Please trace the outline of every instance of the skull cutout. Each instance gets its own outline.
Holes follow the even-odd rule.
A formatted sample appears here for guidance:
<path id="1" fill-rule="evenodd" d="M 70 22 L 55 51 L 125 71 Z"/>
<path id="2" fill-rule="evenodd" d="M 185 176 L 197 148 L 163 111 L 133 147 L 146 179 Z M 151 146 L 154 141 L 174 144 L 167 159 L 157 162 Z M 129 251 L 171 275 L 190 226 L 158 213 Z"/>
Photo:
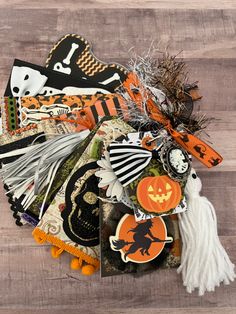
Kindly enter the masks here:
<path id="1" fill-rule="evenodd" d="M 42 75 L 39 71 L 32 69 L 28 67 L 21 66 L 14 66 L 12 70 L 10 82 L 11 91 L 13 96 L 16 97 L 30 96 L 34 96 L 40 93 L 40 92 L 44 86 L 48 78 L 44 75 Z"/>
<path id="2" fill-rule="evenodd" d="M 166 175 L 161 176 L 146 177 L 139 182 L 137 189 L 137 197 L 138 201 L 143 208 L 144 209 L 149 212 L 156 213 L 162 213 L 167 212 L 172 209 L 176 207 L 179 203 L 181 199 L 181 188 L 178 182 L 176 182 L 171 179 Z"/>
<path id="3" fill-rule="evenodd" d="M 67 185 L 65 199 L 66 202 L 65 207 L 61 214 L 63 220 L 63 228 L 68 237 L 73 241 L 84 246 L 95 246 L 99 244 L 99 209 L 98 198 L 97 196 L 99 192 L 98 187 L 98 179 L 94 174 L 98 169 L 96 162 L 92 162 L 81 167 L 71 177 Z"/>

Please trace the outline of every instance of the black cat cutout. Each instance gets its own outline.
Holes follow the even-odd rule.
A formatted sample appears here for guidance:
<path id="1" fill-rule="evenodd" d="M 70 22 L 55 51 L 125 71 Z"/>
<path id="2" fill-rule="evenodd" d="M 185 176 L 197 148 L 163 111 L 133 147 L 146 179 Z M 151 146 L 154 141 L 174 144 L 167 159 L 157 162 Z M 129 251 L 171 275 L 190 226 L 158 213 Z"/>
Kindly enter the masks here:
<path id="1" fill-rule="evenodd" d="M 65 193 L 65 208 L 62 212 L 61 215 L 63 219 L 63 228 L 68 237 L 73 241 L 84 246 L 95 246 L 99 244 L 99 208 L 98 195 L 99 191 L 98 184 L 98 178 L 94 174 L 98 169 L 97 162 L 92 162 L 81 167 L 71 177 L 67 185 Z"/>
<path id="2" fill-rule="evenodd" d="M 111 92 L 114 92 L 117 87 L 121 85 L 123 81 L 127 78 L 127 70 L 123 66 L 114 63 L 110 64 L 105 63 L 96 58 L 91 51 L 91 47 L 87 40 L 80 36 L 75 34 L 67 34 L 58 41 L 54 46 L 50 52 L 48 58 L 46 62 L 46 66 L 51 69 L 79 78 L 93 82 L 103 86 Z"/>

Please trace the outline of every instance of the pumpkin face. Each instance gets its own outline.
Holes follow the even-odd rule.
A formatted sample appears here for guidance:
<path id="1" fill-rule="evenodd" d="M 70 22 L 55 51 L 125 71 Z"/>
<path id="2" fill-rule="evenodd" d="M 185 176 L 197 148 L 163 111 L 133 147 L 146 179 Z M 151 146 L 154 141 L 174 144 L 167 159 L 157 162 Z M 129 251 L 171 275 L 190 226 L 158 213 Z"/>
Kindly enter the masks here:
<path id="1" fill-rule="evenodd" d="M 156 213 L 161 213 L 166 212 L 176 207 L 179 203 L 181 199 L 181 188 L 179 183 L 174 181 L 167 175 L 162 176 L 146 177 L 139 182 L 137 189 L 137 199 L 140 204 L 146 211 Z"/>

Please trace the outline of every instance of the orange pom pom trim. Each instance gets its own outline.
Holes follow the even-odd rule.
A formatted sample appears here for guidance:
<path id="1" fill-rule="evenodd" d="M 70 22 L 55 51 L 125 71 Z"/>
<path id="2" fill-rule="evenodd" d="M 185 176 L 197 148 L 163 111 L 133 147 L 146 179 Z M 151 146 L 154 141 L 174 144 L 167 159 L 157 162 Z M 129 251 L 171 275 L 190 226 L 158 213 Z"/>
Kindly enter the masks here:
<path id="1" fill-rule="evenodd" d="M 76 258 L 76 257 L 72 259 L 70 265 L 71 269 L 73 270 L 77 270 L 81 269 L 82 265 L 82 259 L 78 258 Z"/>
<path id="2" fill-rule="evenodd" d="M 33 236 L 36 241 L 40 244 L 41 244 L 47 241 L 57 248 L 60 252 L 65 251 L 73 255 L 79 259 L 81 260 L 81 266 L 83 262 L 88 264 L 90 264 L 83 267 L 91 266 L 89 269 L 85 268 L 85 274 L 89 275 L 93 273 L 98 269 L 100 265 L 100 261 L 97 259 L 87 254 L 76 247 L 73 246 L 68 244 L 52 235 L 46 233 L 37 227 L 33 230 Z M 83 274 L 83 270 L 82 268 L 82 272 Z"/>
<path id="3" fill-rule="evenodd" d="M 54 258 L 59 258 L 59 257 L 62 253 L 64 250 L 61 248 L 55 247 L 57 246 L 52 246 L 51 249 L 51 256 Z"/>
<path id="4" fill-rule="evenodd" d="M 86 276 L 90 276 L 91 275 L 95 272 L 95 268 L 91 265 L 86 265 L 82 267 L 82 274 Z"/>

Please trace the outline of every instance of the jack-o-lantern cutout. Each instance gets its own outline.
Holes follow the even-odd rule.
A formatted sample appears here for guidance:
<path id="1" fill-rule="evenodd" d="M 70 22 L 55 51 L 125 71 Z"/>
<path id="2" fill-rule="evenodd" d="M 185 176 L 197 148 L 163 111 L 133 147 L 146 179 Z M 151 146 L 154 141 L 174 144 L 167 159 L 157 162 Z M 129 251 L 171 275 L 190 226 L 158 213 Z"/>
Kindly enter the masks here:
<path id="1" fill-rule="evenodd" d="M 137 199 L 140 204 L 146 211 L 156 213 L 160 213 L 167 212 L 171 209 L 175 208 L 179 203 L 181 199 L 181 188 L 179 183 L 174 181 L 166 175 L 162 175 L 164 176 L 159 176 L 147 177 L 141 180 L 138 185 L 137 190 Z"/>

